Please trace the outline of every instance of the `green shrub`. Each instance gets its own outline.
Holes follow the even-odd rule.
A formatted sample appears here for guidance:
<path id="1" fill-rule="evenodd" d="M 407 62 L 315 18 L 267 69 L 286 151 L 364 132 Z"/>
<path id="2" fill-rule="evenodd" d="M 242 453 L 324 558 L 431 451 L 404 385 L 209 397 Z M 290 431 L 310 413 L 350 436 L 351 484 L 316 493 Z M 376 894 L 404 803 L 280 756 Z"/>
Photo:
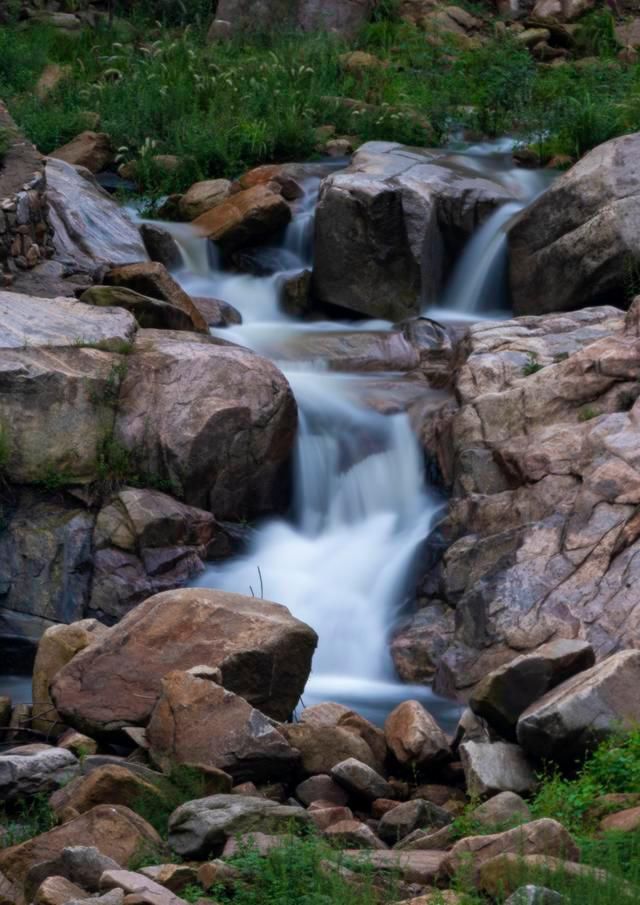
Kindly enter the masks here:
<path id="1" fill-rule="evenodd" d="M 579 833 L 589 829 L 588 811 L 600 796 L 609 793 L 640 792 L 640 728 L 628 733 L 617 735 L 599 745 L 585 761 L 574 779 L 565 778 L 557 770 L 543 776 L 540 788 L 532 803 L 532 810 L 537 817 L 552 817 L 560 821 L 571 831 Z"/>
<path id="2" fill-rule="evenodd" d="M 576 47 L 584 56 L 607 57 L 613 57 L 617 51 L 619 47 L 615 32 L 615 19 L 610 9 L 600 9 L 593 11 L 581 19 L 576 30 L 575 39 Z"/>
<path id="3" fill-rule="evenodd" d="M 522 371 L 523 376 L 529 376 L 538 372 L 543 369 L 543 365 L 539 364 L 537 353 L 533 352 L 529 353 L 527 363 L 523 366 Z"/>
<path id="4" fill-rule="evenodd" d="M 11 133 L 8 129 L 4 128 L 0 128 L 0 164 L 1 164 L 8 151 L 11 146 L 12 136 L 11 138 Z"/>
<path id="5" fill-rule="evenodd" d="M 0 848 L 13 846 L 21 843 L 53 828 L 56 824 L 57 820 L 49 805 L 47 794 L 39 794 L 29 799 L 20 801 L 11 813 L 0 811 L 0 825 L 5 830 L 5 834 L 0 834 Z"/>
<path id="6" fill-rule="evenodd" d="M 192 767 L 181 765 L 173 768 L 167 778 L 163 780 L 159 786 L 161 797 L 155 794 L 143 792 L 131 804 L 131 808 L 153 826 L 162 838 L 166 840 L 168 829 L 168 820 L 175 809 L 185 802 L 205 797 L 207 793 L 206 778 L 202 772 Z M 137 867 L 143 866 L 138 858 Z M 155 852 L 150 852 L 151 857 L 155 857 Z M 140 858 L 146 858 L 144 851 Z"/>

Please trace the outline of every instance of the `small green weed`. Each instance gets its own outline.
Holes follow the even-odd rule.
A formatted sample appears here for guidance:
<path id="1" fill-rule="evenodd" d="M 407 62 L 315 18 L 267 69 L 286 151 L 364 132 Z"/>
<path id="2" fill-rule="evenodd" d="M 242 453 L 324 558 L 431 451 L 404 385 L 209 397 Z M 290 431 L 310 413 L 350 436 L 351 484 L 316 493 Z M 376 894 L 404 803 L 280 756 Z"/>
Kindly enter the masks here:
<path id="1" fill-rule="evenodd" d="M 522 371 L 523 376 L 530 376 L 542 370 L 544 366 L 539 363 L 537 353 L 533 352 L 529 353 L 527 363 L 523 366 Z"/>
<path id="2" fill-rule="evenodd" d="M 13 846 L 53 829 L 57 822 L 56 818 L 49 805 L 47 794 L 39 794 L 29 800 L 20 802 L 13 813 L 0 813 L 0 823 L 6 831 L 4 835 L 0 835 L 0 848 Z"/>
<path id="3" fill-rule="evenodd" d="M 591 420 L 598 417 L 602 413 L 594 408 L 590 406 L 586 406 L 578 412 L 578 417 L 579 421 L 584 422 Z"/>
<path id="4" fill-rule="evenodd" d="M 142 793 L 131 805 L 132 809 L 153 826 L 162 838 L 166 838 L 168 829 L 168 821 L 170 816 L 176 808 L 185 802 L 205 797 L 207 790 L 206 779 L 203 773 L 193 768 L 181 765 L 174 768 L 166 779 L 160 784 L 161 797 L 152 793 Z"/>
<path id="5" fill-rule="evenodd" d="M 73 484 L 75 481 L 74 475 L 70 472 L 64 469 L 59 469 L 52 465 L 46 466 L 41 475 L 34 483 L 49 492 L 55 492 Z"/>

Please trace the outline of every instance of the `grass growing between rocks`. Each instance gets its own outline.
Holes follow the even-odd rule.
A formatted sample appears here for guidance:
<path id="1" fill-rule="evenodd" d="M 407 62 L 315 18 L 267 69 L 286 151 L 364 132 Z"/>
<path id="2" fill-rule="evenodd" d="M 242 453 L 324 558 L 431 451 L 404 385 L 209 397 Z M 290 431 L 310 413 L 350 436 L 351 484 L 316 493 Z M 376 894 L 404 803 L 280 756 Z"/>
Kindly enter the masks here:
<path id="1" fill-rule="evenodd" d="M 157 788 L 161 795 L 150 793 L 143 793 L 131 803 L 131 808 L 150 824 L 163 839 L 167 839 L 169 818 L 175 809 L 186 802 L 206 797 L 210 793 L 206 777 L 200 770 L 182 765 L 175 767 Z M 149 864 L 157 864 L 158 860 L 152 860 L 155 853 L 140 852 L 141 863 L 136 864 L 138 868 Z"/>
<path id="2" fill-rule="evenodd" d="M 546 156 L 560 153 L 578 156 L 609 137 L 640 128 L 640 65 L 625 67 L 611 56 L 608 12 L 582 25 L 584 52 L 599 54 L 586 64 L 537 68 L 526 49 L 498 33 L 486 46 L 463 50 L 452 38 L 428 35 L 387 15 L 368 25 L 350 46 L 329 35 L 279 34 L 213 44 L 207 43 L 204 28 L 176 29 L 134 19 L 69 38 L 41 25 L 24 30 L 8 26 L 0 29 L 0 91 L 18 122 L 45 154 L 88 127 L 109 133 L 123 161 L 136 159 L 144 190 L 154 193 L 183 189 L 197 178 L 235 176 L 245 168 L 269 161 L 308 159 L 315 154 L 317 128 L 328 123 L 357 140 L 385 139 L 421 145 L 443 144 L 455 123 L 489 135 L 516 133 Z M 32 91 L 46 64 L 68 67 L 66 79 L 42 102 Z M 383 64 L 355 72 L 345 71 L 339 56 L 355 48 L 375 55 Z M 161 172 L 151 159 L 158 154 L 178 155 L 181 165 L 171 174 Z M 354 98 L 363 105 L 349 108 L 337 103 L 334 98 Z"/>
<path id="3" fill-rule="evenodd" d="M 19 844 L 52 829 L 56 824 L 56 818 L 49 805 L 47 794 L 39 794 L 28 800 L 20 801 L 10 814 L 0 808 L 0 826 L 5 832 L 0 834 L 0 849 Z"/>

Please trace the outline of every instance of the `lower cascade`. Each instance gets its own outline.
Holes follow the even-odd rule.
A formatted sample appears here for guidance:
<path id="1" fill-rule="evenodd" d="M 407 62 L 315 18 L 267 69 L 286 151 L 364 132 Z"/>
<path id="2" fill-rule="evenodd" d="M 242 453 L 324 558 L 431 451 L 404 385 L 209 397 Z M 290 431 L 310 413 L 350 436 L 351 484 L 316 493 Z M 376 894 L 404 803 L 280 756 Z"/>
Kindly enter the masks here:
<path id="1" fill-rule="evenodd" d="M 315 628 L 320 638 L 303 704 L 329 699 L 348 704 L 378 722 L 398 703 L 410 696 L 423 701 L 445 726 L 452 726 L 461 710 L 423 686 L 401 684 L 396 678 L 389 651 L 390 634 L 412 590 L 416 560 L 445 502 L 438 490 L 426 481 L 422 453 L 406 413 L 385 414 L 375 407 L 387 396 L 390 373 L 333 373 L 313 352 L 315 336 L 390 331 L 390 321 L 372 321 L 299 323 L 285 315 L 280 306 L 281 289 L 288 278 L 312 266 L 313 218 L 321 182 L 315 173 L 304 180 L 304 195 L 279 247 L 258 249 L 255 257 L 268 276 L 226 273 L 209 245 L 180 224 L 163 223 L 180 247 L 184 265 L 174 274 L 188 294 L 221 299 L 240 310 L 244 323 L 213 333 L 271 357 L 288 377 L 299 407 L 299 425 L 295 454 L 293 510 L 289 518 L 272 519 L 256 528 L 246 553 L 225 563 L 211 564 L 196 582 L 201 586 L 260 596 L 286 605 L 294 615 Z M 542 179 L 514 168 L 503 148 L 489 145 L 471 149 L 470 168 L 501 175 L 507 188 L 523 200 L 501 205 L 472 238 L 444 294 L 445 315 L 454 319 L 489 316 L 494 300 L 504 291 L 505 225 L 541 189 Z"/>

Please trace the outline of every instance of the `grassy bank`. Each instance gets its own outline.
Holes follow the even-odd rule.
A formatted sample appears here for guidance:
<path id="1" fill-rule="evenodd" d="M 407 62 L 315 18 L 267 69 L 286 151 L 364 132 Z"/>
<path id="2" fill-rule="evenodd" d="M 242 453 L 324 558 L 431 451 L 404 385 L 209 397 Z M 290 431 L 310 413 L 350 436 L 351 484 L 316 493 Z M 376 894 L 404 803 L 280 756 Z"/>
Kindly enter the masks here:
<path id="1" fill-rule="evenodd" d="M 524 48 L 499 33 L 483 47 L 462 50 L 452 38 L 431 38 L 409 25 L 385 19 L 368 25 L 350 47 L 329 35 L 295 35 L 253 36 L 250 42 L 207 43 L 205 29 L 194 26 L 184 30 L 133 19 L 71 37 L 42 26 L 0 28 L 0 93 L 22 127 L 45 154 L 99 121 L 99 129 L 110 134 L 123 160 L 142 158 L 145 187 L 153 191 L 180 190 L 199 178 L 230 176 L 261 162 L 312 158 L 317 144 L 316 127 L 328 124 L 358 140 L 387 139 L 423 145 L 442 144 L 456 125 L 482 135 L 517 134 L 525 145 L 531 143 L 545 155 L 566 154 L 575 157 L 612 136 L 640 128 L 640 66 L 623 66 L 612 56 L 615 48 L 607 39 L 607 13 L 582 25 L 584 53 L 599 53 L 589 61 L 557 67 L 537 66 Z M 68 78 L 43 102 L 32 91 L 45 65 L 55 63 L 69 68 Z M 346 72 L 339 57 L 355 48 L 377 56 L 385 65 L 355 73 Z M 167 177 L 147 162 L 156 154 L 176 154 L 183 162 L 178 171 Z M 370 105 L 365 111 L 337 106 L 332 97 L 350 97 Z"/>

